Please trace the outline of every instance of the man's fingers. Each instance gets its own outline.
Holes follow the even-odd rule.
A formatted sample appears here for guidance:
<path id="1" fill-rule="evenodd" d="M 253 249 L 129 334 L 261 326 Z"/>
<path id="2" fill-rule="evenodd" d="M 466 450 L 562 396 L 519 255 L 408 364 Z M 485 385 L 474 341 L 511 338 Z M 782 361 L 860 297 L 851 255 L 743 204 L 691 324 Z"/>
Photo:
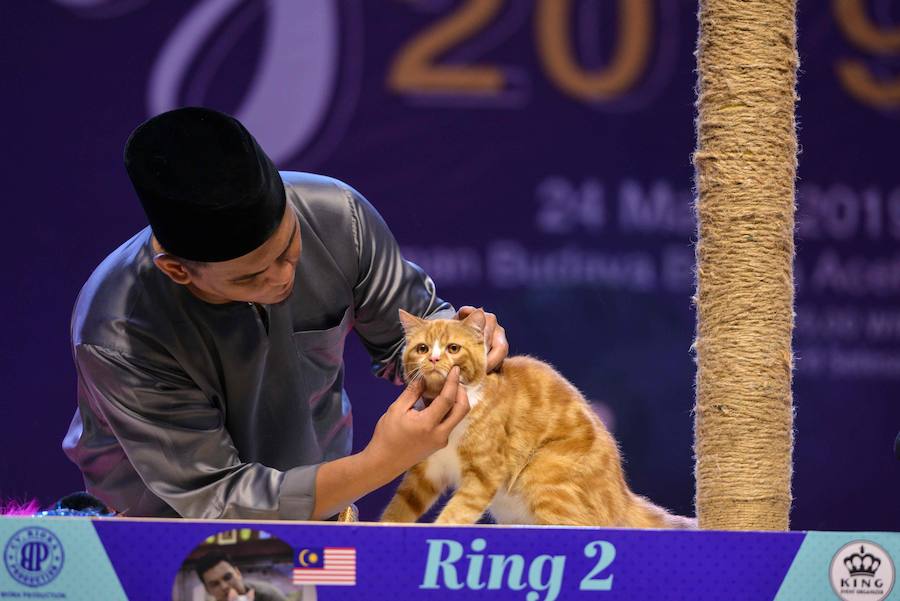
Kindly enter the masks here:
<path id="1" fill-rule="evenodd" d="M 453 366 L 450 371 L 443 387 L 441 391 L 428 407 L 422 412 L 432 426 L 437 425 L 452 408 L 456 398 L 458 389 L 459 369 L 457 366 Z"/>
<path id="2" fill-rule="evenodd" d="M 468 315 L 477 310 L 474 306 L 463 306 L 458 310 L 457 315 L 459 320 L 465 319 Z"/>
<path id="3" fill-rule="evenodd" d="M 460 368 L 457 366 L 453 366 L 450 371 L 441 391 L 439 396 L 444 396 L 452 403 L 456 397 L 459 384 Z"/>
<path id="4" fill-rule="evenodd" d="M 421 378 L 417 378 L 410 382 L 398 398 L 396 399 L 395 404 L 404 411 L 410 410 L 421 396 L 424 390 L 424 380 Z"/>
<path id="5" fill-rule="evenodd" d="M 490 346 L 490 350 L 487 356 L 487 371 L 490 372 L 496 369 L 508 355 L 509 347 L 504 328 L 498 325 L 494 333 L 493 339 L 489 342 Z"/>
<path id="6" fill-rule="evenodd" d="M 466 392 L 463 387 L 459 387 L 454 404 L 446 418 L 437 428 L 447 435 L 462 421 L 470 410 L 470 406 Z"/>
<path id="7" fill-rule="evenodd" d="M 491 347 L 498 323 L 495 315 L 491 313 L 485 313 L 486 320 L 484 330 L 484 337 L 485 343 Z"/>

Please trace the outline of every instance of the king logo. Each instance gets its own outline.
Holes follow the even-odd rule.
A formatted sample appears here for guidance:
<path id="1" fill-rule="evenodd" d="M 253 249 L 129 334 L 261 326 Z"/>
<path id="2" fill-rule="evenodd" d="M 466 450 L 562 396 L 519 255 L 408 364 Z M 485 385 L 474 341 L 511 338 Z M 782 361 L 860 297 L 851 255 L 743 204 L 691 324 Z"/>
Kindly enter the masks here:
<path id="1" fill-rule="evenodd" d="M 832 558 L 830 569 L 830 578 L 832 587 L 836 595 L 844 601 L 855 601 L 863 599 L 870 601 L 881 601 L 888 597 L 893 587 L 895 579 L 894 565 L 890 556 L 884 548 L 871 541 L 854 541 L 839 549 Z"/>

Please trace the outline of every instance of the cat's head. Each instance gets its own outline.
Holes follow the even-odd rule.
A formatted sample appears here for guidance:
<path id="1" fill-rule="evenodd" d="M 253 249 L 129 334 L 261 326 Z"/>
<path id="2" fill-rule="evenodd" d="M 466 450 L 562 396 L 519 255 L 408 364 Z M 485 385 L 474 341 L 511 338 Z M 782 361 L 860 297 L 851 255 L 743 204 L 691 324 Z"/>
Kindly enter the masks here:
<path id="1" fill-rule="evenodd" d="M 400 309 L 400 320 L 404 330 L 406 340 L 403 356 L 404 373 L 408 382 L 420 376 L 425 381 L 425 397 L 433 398 L 439 393 L 453 365 L 460 367 L 460 382 L 467 385 L 478 385 L 486 376 L 486 347 L 484 339 L 485 315 L 483 310 L 476 310 L 463 320 L 428 320 L 419 318 Z"/>

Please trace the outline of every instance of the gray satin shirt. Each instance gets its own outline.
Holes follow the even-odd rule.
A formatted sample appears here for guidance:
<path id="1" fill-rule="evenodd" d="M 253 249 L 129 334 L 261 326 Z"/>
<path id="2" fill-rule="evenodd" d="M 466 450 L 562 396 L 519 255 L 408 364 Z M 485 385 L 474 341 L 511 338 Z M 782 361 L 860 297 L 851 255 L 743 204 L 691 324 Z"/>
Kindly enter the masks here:
<path id="1" fill-rule="evenodd" d="M 343 387 L 343 351 L 345 336 L 354 328 L 373 359 L 376 374 L 398 381 L 402 336 L 397 309 L 428 317 L 452 315 L 453 308 L 436 296 L 433 283 L 421 269 L 403 259 L 388 227 L 370 204 L 352 188 L 336 180 L 317 175 L 283 172 L 288 201 L 299 217 L 302 250 L 291 297 L 277 305 L 207 304 L 167 277 L 153 265 L 150 228 L 146 228 L 107 257 L 89 278 L 77 299 L 72 320 L 73 353 L 78 377 L 78 407 L 62 446 L 68 456 L 82 470 L 87 490 L 116 510 L 130 516 L 179 516 L 195 518 L 308 519 L 313 509 L 317 465 L 351 453 L 352 427 L 350 404 Z"/>

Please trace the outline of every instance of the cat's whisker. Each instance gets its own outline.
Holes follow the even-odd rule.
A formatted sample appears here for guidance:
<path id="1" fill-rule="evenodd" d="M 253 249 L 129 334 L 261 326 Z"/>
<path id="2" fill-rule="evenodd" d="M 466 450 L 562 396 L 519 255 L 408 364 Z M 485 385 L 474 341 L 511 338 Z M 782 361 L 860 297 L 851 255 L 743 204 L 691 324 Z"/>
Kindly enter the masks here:
<path id="1" fill-rule="evenodd" d="M 416 380 L 423 377 L 421 370 L 421 366 L 414 369 L 408 373 L 407 378 L 409 383 L 413 383 Z"/>

